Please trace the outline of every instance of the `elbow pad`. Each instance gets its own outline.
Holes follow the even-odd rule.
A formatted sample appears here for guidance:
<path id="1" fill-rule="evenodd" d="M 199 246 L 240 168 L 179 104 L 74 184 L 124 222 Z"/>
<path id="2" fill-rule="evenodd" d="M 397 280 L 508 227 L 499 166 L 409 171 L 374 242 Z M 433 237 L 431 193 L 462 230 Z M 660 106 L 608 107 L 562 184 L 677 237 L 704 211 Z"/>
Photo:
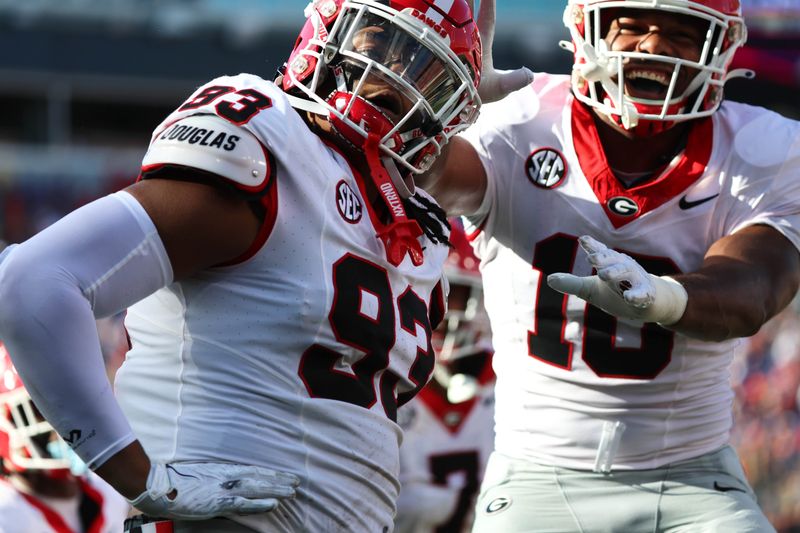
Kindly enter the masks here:
<path id="1" fill-rule="evenodd" d="M 128 193 L 121 192 L 97 200 L 75 211 L 0 257 L 0 334 L 23 382 L 40 411 L 90 468 L 96 468 L 111 456 L 135 440 L 130 427 L 114 397 L 105 370 L 94 318 L 114 314 L 172 282 L 172 270 L 166 251 L 153 223 L 142 206 Z"/>

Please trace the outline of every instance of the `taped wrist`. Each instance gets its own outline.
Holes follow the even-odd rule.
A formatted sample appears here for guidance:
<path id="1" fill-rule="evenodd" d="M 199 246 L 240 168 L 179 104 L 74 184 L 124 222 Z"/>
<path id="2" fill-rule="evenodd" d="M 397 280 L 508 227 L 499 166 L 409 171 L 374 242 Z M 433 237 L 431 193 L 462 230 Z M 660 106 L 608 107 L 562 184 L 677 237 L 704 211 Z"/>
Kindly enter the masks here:
<path id="1" fill-rule="evenodd" d="M 676 323 L 681 319 L 685 311 L 688 300 L 688 295 L 686 290 L 681 283 L 670 277 L 666 276 L 659 277 L 650 275 L 656 290 L 656 294 L 650 310 L 650 317 L 652 321 L 664 326 L 668 326 Z"/>

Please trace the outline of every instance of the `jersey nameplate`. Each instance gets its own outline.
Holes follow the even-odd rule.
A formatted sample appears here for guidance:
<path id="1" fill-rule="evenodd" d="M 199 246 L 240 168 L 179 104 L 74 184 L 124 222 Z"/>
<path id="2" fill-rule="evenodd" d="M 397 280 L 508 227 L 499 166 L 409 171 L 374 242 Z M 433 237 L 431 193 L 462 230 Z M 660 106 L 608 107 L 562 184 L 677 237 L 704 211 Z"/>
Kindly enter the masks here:
<path id="1" fill-rule="evenodd" d="M 154 138 L 143 161 L 144 168 L 160 165 L 175 164 L 195 168 L 216 174 L 248 189 L 259 189 L 267 183 L 270 174 L 269 161 L 266 151 L 254 135 L 245 129 L 215 115 L 194 115 L 175 122 Z"/>

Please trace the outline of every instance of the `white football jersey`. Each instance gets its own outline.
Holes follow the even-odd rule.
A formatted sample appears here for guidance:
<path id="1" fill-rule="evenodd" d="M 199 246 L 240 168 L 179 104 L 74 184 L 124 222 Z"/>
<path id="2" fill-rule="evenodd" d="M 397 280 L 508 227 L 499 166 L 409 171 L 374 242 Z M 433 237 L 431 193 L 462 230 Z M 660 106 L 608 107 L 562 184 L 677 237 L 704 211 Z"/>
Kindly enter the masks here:
<path id="1" fill-rule="evenodd" d="M 476 498 L 489 456 L 494 446 L 493 418 L 494 410 L 494 375 L 487 359 L 486 371 L 479 379 L 480 386 L 476 395 L 467 401 L 453 403 L 448 400 L 446 390 L 433 381 L 413 400 L 398 411 L 399 421 L 405 433 L 400 451 L 400 475 L 401 487 L 397 513 L 395 533 L 433 533 L 437 531 L 470 532 Z"/>
<path id="2" fill-rule="evenodd" d="M 481 262 L 487 310 L 491 319 L 497 376 L 496 449 L 513 457 L 578 469 L 593 469 L 605 421 L 625 423 L 612 468 L 645 470 L 721 448 L 728 441 L 733 397 L 728 369 L 739 341 L 702 342 L 650 324 L 616 319 L 578 298 L 559 293 L 546 286 L 546 275 L 557 271 L 589 276 L 592 270 L 576 238 L 586 234 L 636 259 L 648 272 L 661 275 L 695 271 L 709 248 L 717 240 L 752 224 L 769 224 L 800 248 L 800 124 L 760 108 L 727 102 L 709 119 L 698 121 L 689 135 L 686 149 L 658 178 L 626 190 L 613 175 L 601 150 L 591 112 L 571 98 L 568 77 L 539 74 L 532 85 L 497 103 L 484 106 L 478 123 L 464 134 L 480 154 L 490 182 L 482 207 L 467 227 Z"/>
<path id="3" fill-rule="evenodd" d="M 0 533 L 121 533 L 130 508 L 126 500 L 109 485 L 91 472 L 87 477 L 81 479 L 82 495 L 80 499 L 68 500 L 41 497 L 21 492 L 7 479 L 0 478 Z"/>
<path id="4" fill-rule="evenodd" d="M 421 236 L 425 259 L 421 266 L 414 266 L 407 255 L 397 268 L 388 263 L 382 241 L 378 239 L 362 181 L 340 153 L 312 133 L 278 87 L 260 78 L 245 74 L 216 79 L 204 86 L 155 130 L 150 150 L 158 154 L 160 142 L 185 143 L 185 154 L 175 147 L 176 158 L 193 152 L 204 169 L 217 157 L 234 161 L 248 134 L 258 140 L 268 156 L 266 178 L 254 169 L 255 182 L 246 183 L 247 176 L 227 176 L 229 185 L 260 202 L 267 213 L 258 243 L 236 263 L 212 268 L 163 289 L 132 307 L 125 318 L 133 346 L 116 377 L 116 393 L 148 455 L 161 462 L 218 461 L 255 465 L 296 474 L 302 479 L 296 499 L 282 502 L 275 512 L 236 519 L 257 531 L 375 532 L 390 531 L 398 492 L 400 427 L 395 422 L 397 408 L 427 382 L 434 363 L 429 334 L 443 314 L 442 268 L 448 249 Z M 182 120 L 189 115 L 216 115 L 239 127 L 235 136 L 227 126 L 195 126 L 177 135 Z M 154 157 L 146 156 L 148 170 L 159 166 Z"/>

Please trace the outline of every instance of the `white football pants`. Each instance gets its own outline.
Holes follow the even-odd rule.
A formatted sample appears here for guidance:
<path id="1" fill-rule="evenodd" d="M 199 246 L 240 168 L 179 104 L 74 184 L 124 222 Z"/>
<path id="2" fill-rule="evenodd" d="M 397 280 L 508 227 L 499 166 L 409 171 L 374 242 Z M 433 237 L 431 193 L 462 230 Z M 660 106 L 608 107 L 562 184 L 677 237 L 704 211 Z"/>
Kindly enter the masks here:
<path id="1" fill-rule="evenodd" d="M 723 533 L 776 532 L 758 506 L 754 493 L 747 481 L 736 452 L 729 445 L 715 452 L 653 470 L 615 471 L 607 474 L 548 466 L 515 459 L 496 453 L 491 455 L 477 504 L 473 533 L 557 533 Z"/>

